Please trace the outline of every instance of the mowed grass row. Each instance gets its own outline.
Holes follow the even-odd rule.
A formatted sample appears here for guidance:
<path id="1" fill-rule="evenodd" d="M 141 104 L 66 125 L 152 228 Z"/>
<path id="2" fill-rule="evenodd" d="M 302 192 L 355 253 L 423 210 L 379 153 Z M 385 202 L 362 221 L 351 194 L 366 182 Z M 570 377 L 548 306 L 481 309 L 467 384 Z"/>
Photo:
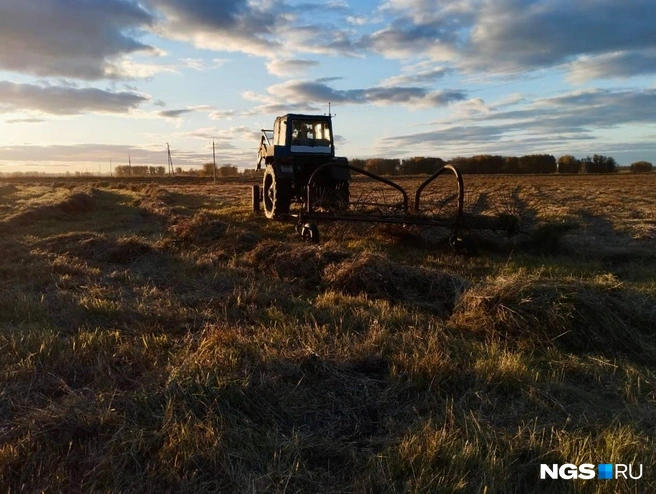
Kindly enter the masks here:
<path id="1" fill-rule="evenodd" d="M 478 257 L 458 257 L 443 247 L 405 238 L 386 230 L 323 229 L 325 242 L 317 246 L 300 243 L 289 224 L 269 222 L 248 213 L 248 187 L 114 185 L 110 188 L 16 187 L 0 196 L 0 485 L 8 492 L 513 492 L 649 492 L 655 490 L 656 362 L 656 263 L 649 238 L 651 196 L 636 196 L 635 212 L 627 199 L 607 218 L 591 204 L 587 215 L 572 209 L 550 188 L 534 186 L 533 197 L 558 197 L 545 205 L 552 217 L 576 226 L 546 231 L 552 248 L 547 254 L 533 243 L 486 245 Z M 640 481 L 539 481 L 539 463 L 642 463 L 646 471 Z M 622 230 L 618 225 L 633 214 L 637 226 Z M 596 194 L 581 183 L 579 196 Z M 625 187 L 624 182 L 607 182 L 609 189 Z M 548 187 L 572 187 L 566 181 Z"/>

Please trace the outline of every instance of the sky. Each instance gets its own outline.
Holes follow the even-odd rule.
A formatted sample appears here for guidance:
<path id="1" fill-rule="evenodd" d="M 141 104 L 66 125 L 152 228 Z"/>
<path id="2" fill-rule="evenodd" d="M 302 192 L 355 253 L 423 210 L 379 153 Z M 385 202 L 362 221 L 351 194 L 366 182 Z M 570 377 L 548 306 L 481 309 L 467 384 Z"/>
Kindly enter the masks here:
<path id="1" fill-rule="evenodd" d="M 656 164 L 656 1 L 650 0 L 322 0 L 0 0 L 0 172 L 109 172 L 111 165 L 132 164 L 167 165 L 166 143 L 170 144 L 174 166 L 197 167 L 212 160 L 212 139 L 216 141 L 217 164 L 232 164 L 242 168 L 255 168 L 260 129 L 272 129 L 274 117 L 293 112 L 326 114 L 330 102 L 338 155 L 351 158 L 433 156 L 445 159 L 480 154 L 522 155 L 540 153 L 585 157 L 596 153 L 614 157 L 621 165 L 644 159 Z"/>

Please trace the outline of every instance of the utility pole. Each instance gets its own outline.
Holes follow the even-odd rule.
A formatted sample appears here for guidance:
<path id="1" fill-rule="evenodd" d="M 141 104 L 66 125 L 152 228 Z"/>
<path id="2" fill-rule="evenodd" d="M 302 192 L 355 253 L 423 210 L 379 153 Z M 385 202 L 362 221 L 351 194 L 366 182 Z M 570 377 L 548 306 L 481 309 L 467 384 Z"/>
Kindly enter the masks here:
<path id="1" fill-rule="evenodd" d="M 110 177 L 114 176 L 113 175 L 112 165 L 112 161 L 111 157 L 109 161 L 109 165 Z"/>
<path id="2" fill-rule="evenodd" d="M 167 141 L 167 147 L 168 161 L 169 175 L 172 176 L 173 174 L 173 164 L 170 149 L 169 143 Z"/>
<path id="3" fill-rule="evenodd" d="M 129 154 L 129 161 L 128 159 L 129 163 L 129 175 L 132 176 L 131 161 L 131 157 Z"/>
<path id="4" fill-rule="evenodd" d="M 216 161 L 215 146 L 215 142 L 213 138 L 213 141 L 213 183 L 216 184 Z"/>

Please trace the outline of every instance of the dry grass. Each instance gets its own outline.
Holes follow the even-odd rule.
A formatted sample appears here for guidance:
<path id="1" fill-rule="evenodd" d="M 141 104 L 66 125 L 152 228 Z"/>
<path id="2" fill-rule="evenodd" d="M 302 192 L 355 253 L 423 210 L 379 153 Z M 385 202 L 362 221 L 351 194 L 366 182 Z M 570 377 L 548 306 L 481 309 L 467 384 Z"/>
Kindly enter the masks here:
<path id="1" fill-rule="evenodd" d="M 396 263 L 383 256 L 365 252 L 351 259 L 329 267 L 324 271 L 323 276 L 329 287 L 340 292 L 356 296 L 360 295 L 373 299 L 386 299 L 394 302 L 410 304 L 427 309 L 432 308 L 436 313 L 444 315 L 452 311 L 457 298 L 466 285 L 465 281 L 453 275 Z"/>
<path id="2" fill-rule="evenodd" d="M 0 481 L 6 492 L 301 492 L 368 493 L 651 492 L 656 490 L 654 437 L 656 433 L 656 262 L 650 237 L 655 200 L 652 177 L 465 177 L 475 198 L 478 191 L 521 189 L 521 199 L 539 230 L 524 242 L 486 241 L 477 257 L 458 257 L 446 248 L 381 231 L 363 237 L 358 229 L 323 230 L 325 241 L 318 245 L 301 244 L 288 223 L 269 222 L 248 213 L 248 184 L 100 183 L 93 188 L 81 184 L 15 185 L 0 189 Z M 539 463 L 643 463 L 646 475 L 639 481 L 539 481 Z"/>

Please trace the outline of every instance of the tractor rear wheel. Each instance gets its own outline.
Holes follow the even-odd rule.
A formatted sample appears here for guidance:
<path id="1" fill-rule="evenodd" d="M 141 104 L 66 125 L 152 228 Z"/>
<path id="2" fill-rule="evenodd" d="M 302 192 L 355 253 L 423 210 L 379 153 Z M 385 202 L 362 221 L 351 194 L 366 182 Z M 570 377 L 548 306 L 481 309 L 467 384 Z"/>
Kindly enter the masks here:
<path id="1" fill-rule="evenodd" d="M 263 199 L 265 216 L 270 219 L 278 219 L 289 213 L 291 198 L 290 184 L 277 178 L 273 165 L 267 165 L 264 175 L 263 184 Z"/>

